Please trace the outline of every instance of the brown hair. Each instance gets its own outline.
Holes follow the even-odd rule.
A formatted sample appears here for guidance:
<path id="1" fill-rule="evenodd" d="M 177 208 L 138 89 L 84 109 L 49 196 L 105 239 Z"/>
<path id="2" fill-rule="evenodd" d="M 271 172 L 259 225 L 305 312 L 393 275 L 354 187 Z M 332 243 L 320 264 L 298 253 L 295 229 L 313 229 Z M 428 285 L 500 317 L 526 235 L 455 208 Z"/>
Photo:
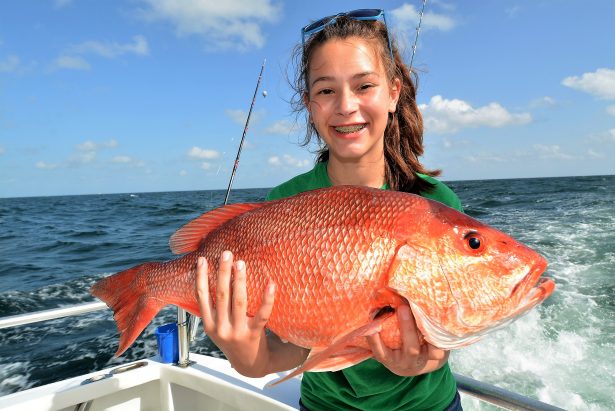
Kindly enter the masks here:
<path id="1" fill-rule="evenodd" d="M 293 86 L 295 93 L 291 101 L 291 105 L 296 113 L 307 113 L 304 103 L 303 97 L 309 93 L 309 84 L 308 80 L 311 58 L 314 52 L 319 46 L 332 39 L 342 39 L 350 37 L 357 37 L 377 43 L 376 50 L 384 67 L 390 85 L 396 77 L 400 80 L 401 88 L 396 111 L 389 114 L 389 119 L 384 135 L 385 179 L 391 189 L 418 194 L 432 189 L 434 185 L 415 175 L 419 173 L 434 176 L 440 175 L 440 170 L 427 170 L 417 158 L 424 153 L 423 140 L 423 122 L 421 114 L 416 103 L 416 88 L 415 83 L 418 79 L 416 73 L 410 70 L 403 61 L 394 41 L 391 39 L 392 53 L 395 59 L 393 63 L 389 49 L 388 32 L 386 26 L 381 21 L 359 21 L 341 15 L 334 23 L 330 24 L 307 40 L 304 49 L 300 44 L 295 48 L 294 57 L 296 72 Z M 327 161 L 329 157 L 329 150 L 322 142 L 313 124 L 307 121 L 306 135 L 300 145 L 307 146 L 315 136 L 320 144 L 317 154 L 317 162 Z"/>

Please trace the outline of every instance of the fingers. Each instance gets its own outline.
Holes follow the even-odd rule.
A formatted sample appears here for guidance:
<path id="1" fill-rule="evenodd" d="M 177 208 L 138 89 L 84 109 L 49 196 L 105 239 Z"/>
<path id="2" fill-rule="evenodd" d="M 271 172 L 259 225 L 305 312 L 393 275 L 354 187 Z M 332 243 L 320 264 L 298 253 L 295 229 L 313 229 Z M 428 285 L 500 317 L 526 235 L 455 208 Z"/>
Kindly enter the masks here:
<path id="1" fill-rule="evenodd" d="M 397 312 L 400 329 L 402 344 L 404 351 L 407 355 L 417 355 L 420 351 L 420 347 L 421 345 L 419 341 L 417 326 L 409 306 L 403 305 L 398 308 Z"/>
<path id="2" fill-rule="evenodd" d="M 391 349 L 384 344 L 379 333 L 366 337 L 374 358 L 381 363 L 391 371 L 399 375 L 408 376 L 412 376 L 434 371 L 438 369 L 445 364 L 448 358 L 448 352 L 440 349 L 430 344 L 421 341 L 421 336 L 409 306 L 402 306 L 397 308 L 397 313 L 402 343 L 400 349 Z"/>
<path id="3" fill-rule="evenodd" d="M 256 329 L 265 327 L 267 323 L 272 312 L 275 296 L 275 283 L 271 282 L 265 287 L 261 305 L 252 322 L 252 328 Z"/>
<path id="4" fill-rule="evenodd" d="M 246 267 L 245 262 L 240 260 L 235 263 L 234 272 L 234 277 L 232 287 L 232 305 L 231 309 L 232 313 L 231 321 L 234 326 L 239 326 L 245 324 L 245 320 L 247 309 L 246 273 Z"/>
<path id="5" fill-rule="evenodd" d="M 385 346 L 380 337 L 380 333 L 377 333 L 366 337 L 369 344 L 374 357 L 378 361 L 386 365 L 390 360 L 392 354 L 392 350 Z"/>
<path id="6" fill-rule="evenodd" d="M 230 294 L 231 290 L 230 284 L 231 280 L 231 271 L 233 259 L 232 253 L 228 250 L 223 252 L 220 258 L 216 287 L 216 301 L 215 320 L 219 326 L 220 325 L 228 323 L 231 316 Z"/>
<path id="7" fill-rule="evenodd" d="M 403 345 L 407 354 L 412 355 L 418 355 L 417 362 L 418 366 L 432 360 L 440 361 L 444 359 L 448 359 L 449 352 L 438 348 L 424 341 L 417 326 L 409 306 L 402 306 L 398 308 L 398 315 L 402 340 Z"/>
<path id="8" fill-rule="evenodd" d="M 203 257 L 199 257 L 197 261 L 196 282 L 196 287 L 197 297 L 205 331 L 207 332 L 207 327 L 211 327 L 212 311 L 213 307 L 209 297 L 208 280 L 208 269 L 207 260 Z"/>
<path id="9" fill-rule="evenodd" d="M 248 304 L 247 281 L 247 271 L 245 262 L 241 260 L 237 261 L 233 265 L 233 254 L 229 251 L 224 251 L 220 257 L 215 290 L 215 305 L 209 295 L 208 271 L 207 262 L 202 256 L 197 261 L 197 296 L 204 323 L 205 332 L 211 336 L 216 335 L 219 340 L 231 340 L 246 333 L 251 335 L 255 333 L 260 335 L 268 321 L 273 309 L 275 289 L 275 284 L 271 282 L 264 289 L 261 305 L 254 317 L 250 319 L 247 313 Z"/>

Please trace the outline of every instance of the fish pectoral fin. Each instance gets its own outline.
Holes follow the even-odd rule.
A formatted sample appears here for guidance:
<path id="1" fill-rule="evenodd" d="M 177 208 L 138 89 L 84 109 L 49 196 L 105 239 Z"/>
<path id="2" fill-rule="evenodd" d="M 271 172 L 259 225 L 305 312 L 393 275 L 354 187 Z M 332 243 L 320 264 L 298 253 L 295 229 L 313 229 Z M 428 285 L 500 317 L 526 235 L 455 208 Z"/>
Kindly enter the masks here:
<path id="1" fill-rule="evenodd" d="M 356 364 L 372 357 L 372 352 L 368 349 L 360 347 L 351 347 L 346 348 L 340 352 L 332 354 L 328 356 L 325 355 L 321 356 L 322 352 L 327 348 L 313 349 L 305 362 L 313 360 L 316 364 L 309 371 L 315 372 L 338 371 Z M 304 369 L 302 372 L 307 370 Z"/>
<path id="2" fill-rule="evenodd" d="M 330 371 L 337 371 L 359 363 L 372 357 L 373 353 L 369 349 L 353 345 L 353 341 L 361 337 L 372 335 L 381 331 L 382 323 L 394 313 L 390 312 L 382 315 L 364 325 L 349 332 L 334 340 L 333 344 L 327 347 L 313 347 L 306 361 L 300 366 L 284 377 L 267 384 L 268 388 L 276 385 L 307 371 L 319 372 Z"/>
<path id="3" fill-rule="evenodd" d="M 171 236 L 169 243 L 171 250 L 174 254 L 180 254 L 194 251 L 198 248 L 203 238 L 220 226 L 230 220 L 249 211 L 262 207 L 266 203 L 238 203 L 218 208 L 205 213 L 184 225 Z"/>
<path id="4" fill-rule="evenodd" d="M 374 299 L 377 307 L 390 307 L 396 309 L 402 305 L 410 305 L 407 299 L 401 295 L 395 290 L 387 286 L 379 289 L 375 291 Z"/>

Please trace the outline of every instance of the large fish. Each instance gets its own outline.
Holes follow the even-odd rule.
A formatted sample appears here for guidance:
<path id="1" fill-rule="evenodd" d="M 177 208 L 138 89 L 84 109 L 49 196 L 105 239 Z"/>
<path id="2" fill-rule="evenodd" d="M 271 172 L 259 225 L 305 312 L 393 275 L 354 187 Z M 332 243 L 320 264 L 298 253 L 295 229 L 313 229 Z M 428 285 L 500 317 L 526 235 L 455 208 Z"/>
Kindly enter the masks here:
<path id="1" fill-rule="evenodd" d="M 303 193 L 284 199 L 260 203 L 233 204 L 210 211 L 185 225 L 170 238 L 172 252 L 185 255 L 170 261 L 145 263 L 98 281 L 90 291 L 113 309 L 121 336 L 117 355 L 122 355 L 164 305 L 174 304 L 196 315 L 199 311 L 195 290 L 196 261 L 199 256 L 206 256 L 210 267 L 209 289 L 214 302 L 219 255 L 226 249 L 247 264 L 248 315 L 253 315 L 260 305 L 264 288 L 272 279 L 276 284 L 275 302 L 267 327 L 282 339 L 312 350 L 310 357 L 299 371 L 320 371 L 343 369 L 373 356 L 364 336 L 380 331 L 385 344 L 393 349 L 401 346 L 399 324 L 393 312 L 402 304 L 409 305 L 424 340 L 443 349 L 453 349 L 472 343 L 488 332 L 511 321 L 548 297 L 554 291 L 554 281 L 540 277 L 548 264 L 539 254 L 497 230 L 440 203 L 413 194 L 350 186 L 338 186 Z"/>

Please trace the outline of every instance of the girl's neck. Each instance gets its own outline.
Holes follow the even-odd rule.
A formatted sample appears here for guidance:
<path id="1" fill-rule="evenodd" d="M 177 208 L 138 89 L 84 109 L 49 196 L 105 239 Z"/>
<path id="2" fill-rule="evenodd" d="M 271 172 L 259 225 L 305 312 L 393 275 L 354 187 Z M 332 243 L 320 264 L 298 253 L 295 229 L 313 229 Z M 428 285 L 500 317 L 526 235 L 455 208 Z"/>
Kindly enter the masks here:
<path id="1" fill-rule="evenodd" d="M 340 161 L 334 157 L 330 156 L 327 167 L 327 173 L 331 181 L 332 185 L 355 185 L 380 188 L 384 185 L 385 181 L 384 155 L 379 161 L 373 162 L 350 162 Z"/>

